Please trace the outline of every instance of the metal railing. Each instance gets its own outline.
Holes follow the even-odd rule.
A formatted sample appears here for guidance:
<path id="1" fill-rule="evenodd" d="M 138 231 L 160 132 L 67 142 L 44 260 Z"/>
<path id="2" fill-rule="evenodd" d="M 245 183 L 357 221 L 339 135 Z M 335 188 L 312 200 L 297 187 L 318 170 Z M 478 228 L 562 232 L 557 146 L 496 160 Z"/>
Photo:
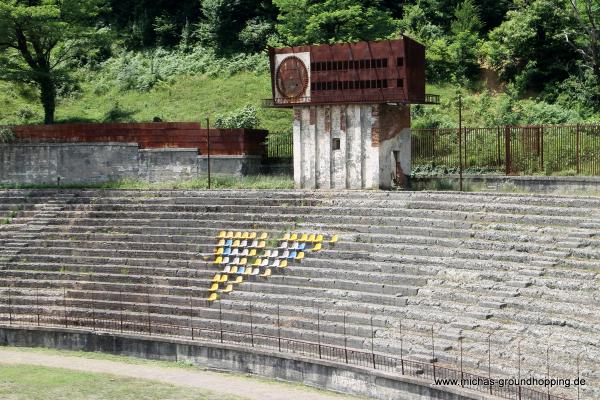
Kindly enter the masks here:
<path id="1" fill-rule="evenodd" d="M 508 175 L 547 173 L 545 174 L 559 173 L 583 175 L 600 175 L 600 125 L 579 125 L 535 126 L 508 126 L 489 128 L 462 128 L 461 140 L 462 146 L 462 163 L 464 168 L 483 169 Z M 460 160 L 459 156 L 458 129 L 412 129 L 412 156 L 414 165 L 429 165 L 458 168 Z"/>
<path id="2" fill-rule="evenodd" d="M 288 338 L 282 335 L 279 306 L 275 315 L 269 320 L 276 325 L 277 336 L 255 333 L 257 327 L 251 304 L 249 310 L 234 310 L 249 328 L 246 332 L 224 329 L 223 312 L 219 301 L 218 306 L 218 320 L 205 321 L 206 326 L 199 325 L 200 317 L 195 307 L 201 303 L 206 307 L 210 306 L 206 301 L 189 297 L 189 310 L 185 311 L 186 305 L 180 305 L 182 314 L 178 323 L 158 322 L 154 319 L 166 317 L 151 311 L 161 306 L 150 302 L 150 292 L 131 294 L 146 297 L 146 305 L 137 303 L 136 314 L 126 314 L 125 305 L 129 303 L 123 301 L 123 291 L 119 296 L 119 301 L 112 303 L 111 311 L 113 318 L 99 317 L 99 313 L 107 314 L 107 309 L 96 309 L 94 294 L 89 301 L 91 308 L 72 307 L 72 302 L 85 302 L 85 299 L 67 299 L 67 289 L 62 290 L 62 299 L 55 301 L 55 308 L 48 308 L 48 304 L 40 301 L 39 290 L 35 290 L 35 304 L 28 304 L 30 313 L 16 313 L 14 300 L 10 287 L 5 293 L 5 301 L 0 303 L 0 321 L 16 327 L 53 327 L 76 328 L 113 333 L 129 333 L 152 336 L 180 338 L 195 341 L 237 345 L 247 348 L 263 348 L 341 364 L 350 365 L 429 380 L 440 386 L 451 385 L 441 380 L 452 380 L 452 386 L 457 386 L 507 399 L 524 400 L 567 400 L 567 398 L 551 393 L 549 385 L 545 392 L 521 385 L 500 386 L 489 383 L 492 377 L 491 373 L 487 376 L 474 374 L 464 370 L 462 364 L 462 343 L 459 369 L 438 365 L 433 340 L 433 327 L 431 333 L 433 353 L 430 363 L 406 359 L 401 349 L 399 357 L 376 352 L 374 344 L 375 332 L 371 316 L 370 351 L 347 347 L 346 326 L 346 317 L 344 313 L 344 347 L 321 343 L 321 312 L 317 307 L 317 342 Z M 488 367 L 491 372 L 491 360 Z"/>
<path id="3" fill-rule="evenodd" d="M 333 91 L 313 92 L 311 96 L 292 98 L 272 98 L 263 100 L 263 107 L 290 107 L 307 103 L 312 105 L 316 104 L 365 103 L 371 103 L 375 104 L 386 103 L 415 104 L 439 104 L 440 99 L 439 95 L 429 94 L 425 94 L 424 98 L 419 98 L 407 96 L 405 91 L 401 89 L 391 88 L 386 89 L 340 90 Z"/>

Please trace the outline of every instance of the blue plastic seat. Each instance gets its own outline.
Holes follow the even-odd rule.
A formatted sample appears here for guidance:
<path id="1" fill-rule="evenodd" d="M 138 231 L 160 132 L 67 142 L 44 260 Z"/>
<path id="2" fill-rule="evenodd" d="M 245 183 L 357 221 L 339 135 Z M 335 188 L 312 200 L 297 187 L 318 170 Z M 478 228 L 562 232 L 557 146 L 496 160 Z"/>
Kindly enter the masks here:
<path id="1" fill-rule="evenodd" d="M 227 256 L 231 255 L 231 249 L 230 247 L 226 247 L 223 252 L 222 255 L 223 256 Z"/>
<path id="2" fill-rule="evenodd" d="M 240 266 L 237 271 L 237 274 L 240 275 L 244 273 L 245 272 L 245 268 L 244 266 Z"/>
<path id="3" fill-rule="evenodd" d="M 231 247 L 231 246 L 233 242 L 233 240 L 232 239 L 228 239 L 225 243 L 226 248 L 227 247 Z"/>
<path id="4" fill-rule="evenodd" d="M 291 251 L 287 258 L 290 259 L 295 259 L 297 255 L 297 252 L 295 251 Z"/>
<path id="5" fill-rule="evenodd" d="M 297 249 L 298 251 L 302 251 L 305 250 L 306 246 L 306 243 L 300 243 Z"/>

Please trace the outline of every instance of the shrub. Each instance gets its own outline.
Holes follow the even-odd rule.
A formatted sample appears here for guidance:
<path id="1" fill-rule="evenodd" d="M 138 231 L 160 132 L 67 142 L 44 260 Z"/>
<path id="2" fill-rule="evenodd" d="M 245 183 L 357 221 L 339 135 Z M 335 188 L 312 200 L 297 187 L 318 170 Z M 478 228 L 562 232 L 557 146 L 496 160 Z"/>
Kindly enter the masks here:
<path id="1" fill-rule="evenodd" d="M 218 115 L 215 120 L 214 125 L 217 128 L 229 129 L 244 128 L 250 129 L 255 128 L 259 125 L 259 119 L 257 113 L 257 109 L 253 106 L 247 105 L 244 107 L 224 115 Z"/>
<path id="2" fill-rule="evenodd" d="M 113 104 L 113 105 L 106 113 L 104 119 L 105 122 L 131 122 L 131 117 L 134 113 L 133 111 L 122 108 L 118 101 Z"/>
<path id="3" fill-rule="evenodd" d="M 15 134 L 10 128 L 6 127 L 1 127 L 0 130 L 0 143 L 10 143 L 16 140 L 16 136 Z"/>

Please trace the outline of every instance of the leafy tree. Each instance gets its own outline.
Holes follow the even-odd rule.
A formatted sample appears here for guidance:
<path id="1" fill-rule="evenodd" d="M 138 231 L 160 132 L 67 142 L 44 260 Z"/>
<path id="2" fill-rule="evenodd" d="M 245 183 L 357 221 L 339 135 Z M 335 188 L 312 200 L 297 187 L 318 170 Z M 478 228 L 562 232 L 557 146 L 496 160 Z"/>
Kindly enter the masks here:
<path id="1" fill-rule="evenodd" d="M 569 19 L 567 13 L 562 9 L 556 7 L 551 0 L 515 0 L 516 9 L 508 11 L 506 20 L 499 26 L 489 33 L 489 39 L 483 47 L 483 52 L 487 66 L 499 73 L 501 79 L 506 82 L 514 82 L 521 92 L 528 90 L 541 91 L 547 86 L 563 80 L 568 77 L 577 57 L 574 51 L 564 40 L 562 36 L 565 27 L 569 26 Z"/>
<path id="2" fill-rule="evenodd" d="M 215 48 L 218 53 L 224 53 L 242 50 L 252 50 L 266 43 L 266 37 L 262 36 L 262 41 L 257 37 L 270 31 L 270 24 L 267 22 L 275 20 L 275 9 L 270 0 L 201 0 L 201 9 L 203 17 L 197 27 L 197 35 L 202 43 Z"/>
<path id="3" fill-rule="evenodd" d="M 69 79 L 73 60 L 92 45 L 94 36 L 99 30 L 93 26 L 94 20 L 105 4 L 105 0 L 0 0 L 0 79 L 37 85 L 45 115 L 45 124 L 53 123 L 56 104 L 57 86 Z"/>
<path id="4" fill-rule="evenodd" d="M 483 26 L 479 16 L 479 7 L 475 5 L 474 0 L 465 0 L 457 6 L 454 14 L 455 18 L 451 24 L 451 29 L 454 35 L 453 42 L 450 48 L 455 67 L 455 76 L 460 80 L 465 80 L 473 78 L 479 69 L 479 65 L 477 60 L 479 44 L 479 31 Z"/>
<path id="5" fill-rule="evenodd" d="M 562 31 L 566 41 L 581 58 L 583 65 L 591 71 L 600 83 L 600 0 L 566 0 L 568 10 L 574 23 Z"/>
<path id="6" fill-rule="evenodd" d="M 283 40 L 287 45 L 345 42 L 383 38 L 390 36 L 395 31 L 395 23 L 389 12 L 381 9 L 379 0 L 326 0 L 318 2 L 307 0 L 274 0 L 275 5 L 280 9 L 277 29 Z"/>

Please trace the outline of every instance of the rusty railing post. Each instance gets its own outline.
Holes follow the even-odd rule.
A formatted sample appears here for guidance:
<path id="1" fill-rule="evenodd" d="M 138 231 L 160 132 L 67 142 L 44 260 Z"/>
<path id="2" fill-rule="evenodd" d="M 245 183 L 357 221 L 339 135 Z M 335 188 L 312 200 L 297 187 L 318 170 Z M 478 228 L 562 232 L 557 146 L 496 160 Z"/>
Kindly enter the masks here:
<path id="1" fill-rule="evenodd" d="M 543 173 L 545 171 L 544 162 L 544 125 L 542 125 L 540 129 L 539 146 L 540 165 L 540 169 Z"/>
<path id="2" fill-rule="evenodd" d="M 207 132 L 206 130 L 207 142 L 207 167 L 208 185 L 208 189 L 211 189 L 211 162 L 210 164 L 211 158 L 211 151 L 210 130 L 210 123 L 209 118 L 206 118 L 206 126 Z"/>

